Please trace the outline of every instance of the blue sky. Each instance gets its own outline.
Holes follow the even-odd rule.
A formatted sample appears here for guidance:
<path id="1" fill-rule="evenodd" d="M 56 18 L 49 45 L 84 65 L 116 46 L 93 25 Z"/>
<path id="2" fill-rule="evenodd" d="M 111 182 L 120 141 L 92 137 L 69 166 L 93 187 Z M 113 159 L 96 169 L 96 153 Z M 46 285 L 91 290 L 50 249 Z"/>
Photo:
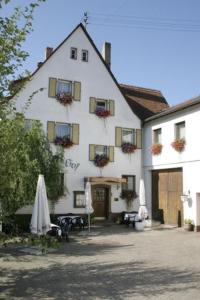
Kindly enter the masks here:
<path id="1" fill-rule="evenodd" d="M 199 74 L 200 66 L 200 0 L 102 0 L 48 0 L 35 11 L 33 26 L 34 30 L 29 36 L 23 47 L 29 52 L 30 56 L 25 64 L 25 68 L 31 71 L 35 69 L 38 62 L 44 60 L 44 50 L 46 46 L 51 46 L 55 48 L 74 28 L 81 21 L 85 10 L 89 13 L 89 23 L 87 30 L 100 51 L 104 41 L 109 41 L 112 45 L 112 70 L 117 80 L 121 83 L 131 84 L 139 86 L 161 90 L 170 105 L 176 104 L 200 94 L 200 78 Z M 8 15 L 12 10 L 13 6 L 22 6 L 30 2 L 29 0 L 11 0 L 11 3 L 0 10 L 0 15 Z M 162 27 L 169 28 L 165 31 Z"/>

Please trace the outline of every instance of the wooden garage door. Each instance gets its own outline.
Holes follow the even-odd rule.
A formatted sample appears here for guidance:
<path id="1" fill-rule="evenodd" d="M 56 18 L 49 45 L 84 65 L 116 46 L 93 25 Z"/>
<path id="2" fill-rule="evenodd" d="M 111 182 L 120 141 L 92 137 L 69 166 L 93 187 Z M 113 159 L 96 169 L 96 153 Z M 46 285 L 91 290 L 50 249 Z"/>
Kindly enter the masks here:
<path id="1" fill-rule="evenodd" d="M 164 170 L 152 171 L 152 213 L 153 219 L 159 220 L 166 224 L 173 224 L 181 226 L 183 221 L 183 212 L 182 203 L 180 197 L 182 193 L 182 169 L 170 169 Z"/>

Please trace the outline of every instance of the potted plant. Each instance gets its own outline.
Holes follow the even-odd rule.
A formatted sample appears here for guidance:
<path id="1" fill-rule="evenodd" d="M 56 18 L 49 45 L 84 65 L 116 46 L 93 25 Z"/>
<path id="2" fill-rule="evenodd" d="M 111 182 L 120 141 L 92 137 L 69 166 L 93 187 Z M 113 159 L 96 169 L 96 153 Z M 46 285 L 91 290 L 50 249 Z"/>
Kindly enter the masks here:
<path id="1" fill-rule="evenodd" d="M 193 220 L 189 219 L 185 219 L 184 222 L 184 229 L 187 231 L 193 231 L 194 229 L 194 227 Z"/>
<path id="2" fill-rule="evenodd" d="M 101 118 L 108 118 L 106 117 L 110 116 L 110 111 L 102 108 L 97 108 L 95 112 L 96 115 Z"/>
<path id="3" fill-rule="evenodd" d="M 158 143 L 156 143 L 152 145 L 151 148 L 151 153 L 154 155 L 159 155 L 162 151 L 162 146 L 163 148 L 162 144 Z"/>
<path id="4" fill-rule="evenodd" d="M 109 163 L 109 159 L 106 155 L 102 154 L 102 155 L 97 154 L 95 157 L 94 162 L 95 166 L 102 168 L 108 164 Z"/>
<path id="5" fill-rule="evenodd" d="M 56 96 L 56 98 L 61 104 L 66 105 L 70 105 L 72 103 L 73 99 L 72 95 L 68 93 L 64 92 L 60 93 L 59 92 Z"/>
<path id="6" fill-rule="evenodd" d="M 182 152 L 184 150 L 185 146 L 186 143 L 184 138 L 180 139 L 177 139 L 171 143 L 171 146 L 178 152 Z"/>
<path id="7" fill-rule="evenodd" d="M 69 137 L 65 136 L 61 137 L 56 137 L 54 143 L 56 144 L 54 145 L 59 145 L 65 148 L 71 148 L 69 147 L 73 146 L 73 142 L 71 141 Z"/>
<path id="8" fill-rule="evenodd" d="M 137 149 L 136 145 L 135 145 L 131 143 L 123 143 L 121 147 L 122 148 L 122 152 L 127 153 L 135 153 L 133 152 Z"/>

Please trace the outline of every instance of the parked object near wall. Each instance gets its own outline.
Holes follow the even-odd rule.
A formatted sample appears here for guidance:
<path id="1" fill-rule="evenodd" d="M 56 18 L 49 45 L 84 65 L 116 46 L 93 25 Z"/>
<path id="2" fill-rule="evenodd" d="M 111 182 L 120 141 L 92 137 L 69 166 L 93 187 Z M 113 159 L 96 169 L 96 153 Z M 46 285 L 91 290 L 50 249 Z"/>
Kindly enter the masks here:
<path id="1" fill-rule="evenodd" d="M 194 231 L 194 227 L 193 220 L 189 219 L 185 219 L 184 222 L 184 229 L 187 231 Z"/>

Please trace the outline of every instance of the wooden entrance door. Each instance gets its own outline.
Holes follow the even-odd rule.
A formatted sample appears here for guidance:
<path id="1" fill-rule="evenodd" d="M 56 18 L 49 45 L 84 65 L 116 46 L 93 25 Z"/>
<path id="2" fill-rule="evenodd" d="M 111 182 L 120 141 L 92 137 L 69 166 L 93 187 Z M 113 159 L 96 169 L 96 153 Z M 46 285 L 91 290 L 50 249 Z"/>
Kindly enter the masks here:
<path id="1" fill-rule="evenodd" d="M 93 186 L 92 189 L 92 200 L 94 212 L 95 217 L 107 218 L 108 217 L 108 213 L 109 195 L 109 189 L 108 187 L 100 186 Z"/>
<path id="2" fill-rule="evenodd" d="M 182 193 L 182 169 L 169 169 L 171 170 L 166 170 L 152 171 L 152 214 L 153 218 L 161 221 L 167 224 L 172 224 L 180 226 L 183 224 L 183 210 L 182 203 L 180 197 Z"/>

